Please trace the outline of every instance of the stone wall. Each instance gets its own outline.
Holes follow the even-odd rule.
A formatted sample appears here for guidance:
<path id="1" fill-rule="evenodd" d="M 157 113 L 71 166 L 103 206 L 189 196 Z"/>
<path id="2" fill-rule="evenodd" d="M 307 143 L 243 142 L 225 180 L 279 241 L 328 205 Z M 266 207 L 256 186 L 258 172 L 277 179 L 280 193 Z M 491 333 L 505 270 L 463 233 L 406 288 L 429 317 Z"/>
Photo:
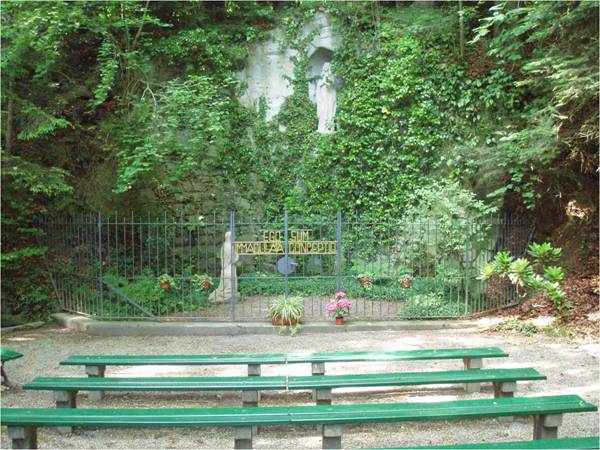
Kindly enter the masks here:
<path id="1" fill-rule="evenodd" d="M 246 87 L 240 99 L 243 104 L 249 107 L 256 108 L 261 97 L 265 98 L 267 106 L 266 120 L 272 119 L 279 111 L 286 97 L 292 94 L 293 90 L 289 79 L 294 77 L 294 59 L 298 56 L 298 52 L 291 48 L 280 48 L 283 41 L 283 30 L 275 29 L 267 40 L 256 44 L 251 48 L 247 64 L 244 70 L 238 73 L 237 79 Z M 333 31 L 328 17 L 322 13 L 318 13 L 303 26 L 301 37 L 307 37 L 314 32 L 315 36 L 308 45 L 309 69 L 309 77 L 317 76 L 321 71 L 324 62 L 330 61 L 339 44 L 340 38 Z M 309 95 L 314 103 L 315 83 L 311 82 L 309 86 Z"/>

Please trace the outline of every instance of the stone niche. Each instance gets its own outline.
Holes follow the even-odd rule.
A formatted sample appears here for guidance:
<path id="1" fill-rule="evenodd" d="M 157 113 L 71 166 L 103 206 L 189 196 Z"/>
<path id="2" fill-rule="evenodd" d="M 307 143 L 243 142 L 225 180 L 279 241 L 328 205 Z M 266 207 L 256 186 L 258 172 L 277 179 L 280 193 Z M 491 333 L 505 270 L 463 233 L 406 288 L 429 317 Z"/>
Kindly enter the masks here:
<path id="1" fill-rule="evenodd" d="M 281 29 L 274 29 L 266 41 L 255 44 L 250 50 L 248 60 L 245 68 L 237 74 L 237 79 L 245 88 L 239 100 L 247 107 L 256 108 L 261 97 L 265 97 L 267 109 L 265 118 L 270 121 L 279 111 L 286 97 L 292 94 L 293 90 L 289 80 L 294 76 L 294 61 L 298 54 L 296 50 L 289 48 L 281 48 L 280 44 L 283 40 L 283 33 Z M 333 33 L 328 16 L 319 12 L 314 15 L 302 29 L 301 36 L 305 37 L 314 32 L 315 36 L 308 45 L 309 69 L 308 77 L 315 80 L 309 82 L 309 98 L 315 103 L 315 97 L 316 78 L 320 73 L 325 62 L 330 62 L 336 49 L 339 47 L 340 37 Z"/>

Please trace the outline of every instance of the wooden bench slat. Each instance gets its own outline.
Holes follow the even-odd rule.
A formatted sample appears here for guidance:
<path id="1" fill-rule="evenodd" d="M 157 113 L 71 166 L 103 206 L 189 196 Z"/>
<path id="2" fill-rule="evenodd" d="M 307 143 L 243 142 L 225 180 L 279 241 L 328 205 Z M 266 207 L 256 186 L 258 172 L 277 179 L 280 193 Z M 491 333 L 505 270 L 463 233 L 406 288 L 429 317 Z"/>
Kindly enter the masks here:
<path id="1" fill-rule="evenodd" d="M 245 355 L 241 354 L 229 355 L 219 354 L 217 355 L 73 355 L 65 360 L 60 362 L 61 365 L 174 365 L 235 365 L 258 364 L 285 364 L 286 360 L 284 354 L 265 354 Z"/>
<path id="2" fill-rule="evenodd" d="M 91 409 L 4 408 L 0 409 L 0 421 L 2 425 L 25 426 L 68 426 L 91 427 L 216 427 L 224 426 L 279 425 L 290 423 L 289 408 L 285 407 L 251 408 L 244 408 L 240 407 L 226 408 L 171 408 L 149 409 L 145 408 Z"/>
<path id="3" fill-rule="evenodd" d="M 20 353 L 9 349 L 4 347 L 0 347 L 0 361 L 3 363 L 7 361 L 8 361 L 19 358 L 23 356 L 24 355 Z"/>
<path id="4" fill-rule="evenodd" d="M 109 427 L 146 426 L 150 427 L 173 426 L 240 426 L 286 424 L 304 425 L 313 424 L 344 424 L 357 423 L 436 420 L 477 419 L 487 417 L 515 416 L 589 412 L 597 411 L 597 407 L 576 395 L 555 396 L 520 398 L 505 398 L 489 400 L 462 400 L 449 402 L 372 404 L 321 406 L 230 408 L 95 409 L 58 409 L 4 408 L 0 409 L 0 424 L 15 426 L 60 426 Z"/>
<path id="5" fill-rule="evenodd" d="M 485 443 L 449 445 L 435 446 L 411 447 L 399 447 L 394 449 L 390 448 L 384 450 L 407 450 L 444 449 L 454 449 L 458 450 L 463 449 L 477 449 L 481 450 L 492 449 L 557 449 L 574 450 L 579 449 L 583 450 L 600 448 L 600 436 L 591 436 L 589 437 L 564 438 L 537 440 Z"/>
<path id="6" fill-rule="evenodd" d="M 299 354 L 289 354 L 287 362 L 290 363 L 335 362 L 385 361 L 417 360 L 467 359 L 509 357 L 508 353 L 496 347 L 482 347 L 480 348 L 462 348 L 422 350 L 386 351 L 364 352 L 315 353 Z"/>
<path id="7" fill-rule="evenodd" d="M 324 375 L 304 376 L 288 376 L 288 389 L 302 389 L 364 387 L 416 385 L 433 384 L 446 384 L 472 382 L 493 382 L 539 380 L 543 380 L 547 378 L 532 367 L 522 369 L 492 369 L 424 372 L 389 373 L 377 374 Z"/>
<path id="8" fill-rule="evenodd" d="M 285 376 L 263 376 L 259 377 L 187 377 L 133 378 L 80 378 L 38 377 L 31 382 L 23 386 L 23 389 L 34 390 L 73 390 L 92 391 L 96 390 L 107 391 L 194 391 L 217 390 L 286 390 L 287 385 Z"/>
<path id="9" fill-rule="evenodd" d="M 355 387 L 395 386 L 433 384 L 446 384 L 470 382 L 496 382 L 538 380 L 543 380 L 547 378 L 531 367 L 522 369 L 485 369 L 474 371 L 415 372 L 399 373 L 305 376 L 223 377 L 175 377 L 133 378 L 88 378 L 39 377 L 22 387 L 28 390 L 137 391 L 187 391 L 230 390 L 276 390 L 329 389 Z"/>
<path id="10" fill-rule="evenodd" d="M 449 349 L 358 352 L 275 354 L 199 355 L 73 355 L 59 363 L 64 365 L 207 365 L 278 364 L 305 363 L 340 362 L 381 361 L 416 360 L 469 359 L 500 357 L 508 357 L 507 353 L 496 347 L 485 347 L 481 348 L 457 348 Z"/>
<path id="11" fill-rule="evenodd" d="M 292 422 L 299 425 L 304 424 L 340 424 L 395 421 L 406 421 L 472 419 L 488 417 L 534 415 L 596 411 L 598 407 L 585 401 L 576 395 L 506 398 L 426 403 L 367 404 L 359 405 L 309 406 L 301 406 L 290 408 Z"/>

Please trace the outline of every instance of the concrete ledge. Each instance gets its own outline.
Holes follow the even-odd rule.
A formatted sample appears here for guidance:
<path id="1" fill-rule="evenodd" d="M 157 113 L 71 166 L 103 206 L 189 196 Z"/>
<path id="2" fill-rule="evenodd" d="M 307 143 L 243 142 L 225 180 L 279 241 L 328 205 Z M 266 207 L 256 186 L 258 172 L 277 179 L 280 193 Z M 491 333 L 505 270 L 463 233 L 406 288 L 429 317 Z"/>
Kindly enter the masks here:
<path id="1" fill-rule="evenodd" d="M 31 322 L 23 324 L 10 327 L 2 327 L 0 331 L 1 334 L 9 334 L 18 331 L 23 331 L 35 329 L 40 328 L 46 324 L 45 322 L 41 321 Z"/>
<path id="2" fill-rule="evenodd" d="M 207 336 L 261 334 L 279 334 L 279 327 L 275 327 L 267 322 L 194 322 L 177 321 L 161 322 L 137 321 L 101 321 L 66 313 L 58 313 L 51 315 L 56 323 L 66 328 L 98 336 Z M 472 320 L 400 320 L 396 321 L 350 321 L 347 325 L 337 326 L 332 322 L 309 322 L 302 324 L 302 333 L 341 333 L 355 331 L 399 330 L 429 330 L 473 328 L 481 325 L 476 321 Z"/>

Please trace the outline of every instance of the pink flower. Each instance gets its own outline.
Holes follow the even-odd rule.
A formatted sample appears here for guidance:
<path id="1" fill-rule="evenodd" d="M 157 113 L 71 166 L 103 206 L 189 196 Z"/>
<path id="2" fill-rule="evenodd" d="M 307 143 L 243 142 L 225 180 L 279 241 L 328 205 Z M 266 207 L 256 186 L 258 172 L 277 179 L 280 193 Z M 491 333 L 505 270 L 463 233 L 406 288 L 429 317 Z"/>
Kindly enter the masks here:
<path id="1" fill-rule="evenodd" d="M 326 309 L 329 313 L 333 313 L 336 311 L 337 307 L 337 302 L 333 301 L 331 301 L 326 305 Z"/>
<path id="2" fill-rule="evenodd" d="M 347 294 L 346 293 L 342 291 L 339 291 L 335 293 L 336 300 L 337 299 L 346 298 L 347 296 Z"/>
<path id="3" fill-rule="evenodd" d="M 339 308 L 345 309 L 349 309 L 351 305 L 351 303 L 348 299 L 344 298 L 338 300 L 337 304 Z"/>

